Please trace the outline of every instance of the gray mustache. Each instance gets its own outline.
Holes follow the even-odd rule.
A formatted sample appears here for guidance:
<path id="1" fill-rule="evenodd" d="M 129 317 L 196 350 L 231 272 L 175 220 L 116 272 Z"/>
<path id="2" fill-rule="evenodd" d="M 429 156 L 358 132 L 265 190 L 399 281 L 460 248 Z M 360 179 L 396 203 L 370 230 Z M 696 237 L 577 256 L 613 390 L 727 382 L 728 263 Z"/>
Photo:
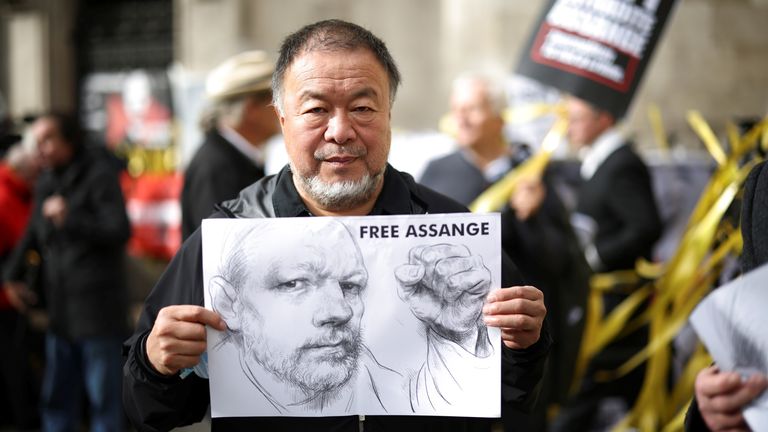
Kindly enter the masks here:
<path id="1" fill-rule="evenodd" d="M 364 146 L 350 145 L 327 145 L 315 151 L 314 155 L 313 155 L 316 160 L 323 160 L 334 157 L 341 156 L 361 157 L 367 154 L 367 150 Z"/>

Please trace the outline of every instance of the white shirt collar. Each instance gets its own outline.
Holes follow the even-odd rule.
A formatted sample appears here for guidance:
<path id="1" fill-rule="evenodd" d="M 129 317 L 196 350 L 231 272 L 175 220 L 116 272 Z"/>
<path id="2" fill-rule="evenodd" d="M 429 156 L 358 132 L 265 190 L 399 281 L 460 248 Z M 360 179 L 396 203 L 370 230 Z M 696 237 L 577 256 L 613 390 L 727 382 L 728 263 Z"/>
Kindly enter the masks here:
<path id="1" fill-rule="evenodd" d="M 625 138 L 621 132 L 616 128 L 611 128 L 599 136 L 591 146 L 585 148 L 585 153 L 580 170 L 581 175 L 583 179 L 587 180 L 591 178 L 597 170 L 608 157 L 625 144 Z"/>
<path id="2" fill-rule="evenodd" d="M 481 172 L 486 181 L 490 183 L 494 183 L 502 177 L 513 168 L 512 163 L 508 154 L 505 154 L 488 163 Z M 466 150 L 461 150 L 461 155 L 471 163 L 471 164 L 476 166 L 471 155 Z"/>
<path id="3" fill-rule="evenodd" d="M 219 125 L 218 129 L 222 137 L 224 138 L 245 156 L 258 166 L 263 167 L 265 162 L 265 153 L 261 146 L 256 146 L 252 144 L 246 139 L 232 128 L 225 125 Z"/>

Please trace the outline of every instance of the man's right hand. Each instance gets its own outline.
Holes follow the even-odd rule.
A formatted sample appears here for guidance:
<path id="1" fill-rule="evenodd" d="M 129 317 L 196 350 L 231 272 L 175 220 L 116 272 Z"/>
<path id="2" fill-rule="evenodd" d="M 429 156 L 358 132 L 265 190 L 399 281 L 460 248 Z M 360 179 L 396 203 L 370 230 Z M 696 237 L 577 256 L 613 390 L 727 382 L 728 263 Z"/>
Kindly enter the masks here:
<path id="1" fill-rule="evenodd" d="M 201 306 L 189 305 L 167 306 L 160 310 L 154 325 L 146 341 L 146 351 L 149 361 L 156 371 L 164 375 L 173 375 L 182 369 L 195 366 L 199 363 L 200 357 L 206 350 L 206 324 L 220 331 L 226 330 L 226 324 L 218 314 Z"/>
<path id="2" fill-rule="evenodd" d="M 701 415 L 710 430 L 715 431 L 746 431 L 750 430 L 743 417 L 743 410 L 748 404 L 768 387 L 768 379 L 762 374 L 751 375 L 747 380 L 742 380 L 740 374 L 735 372 L 720 372 L 716 366 L 711 366 L 698 373 L 695 383 L 695 393 Z"/>

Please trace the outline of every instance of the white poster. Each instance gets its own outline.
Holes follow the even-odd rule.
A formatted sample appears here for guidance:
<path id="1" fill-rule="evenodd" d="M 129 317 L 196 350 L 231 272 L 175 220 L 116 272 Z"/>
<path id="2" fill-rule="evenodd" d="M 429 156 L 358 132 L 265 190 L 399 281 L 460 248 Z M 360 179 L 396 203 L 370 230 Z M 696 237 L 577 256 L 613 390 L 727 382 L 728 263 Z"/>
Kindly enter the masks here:
<path id="1" fill-rule="evenodd" d="M 265 219 L 209 219 L 203 221 L 203 269 L 206 307 L 219 313 L 229 326 L 225 333 L 208 328 L 208 363 L 212 417 L 257 416 L 420 415 L 500 417 L 500 335 L 498 329 L 484 326 L 481 310 L 488 292 L 501 286 L 500 215 L 451 214 L 444 215 L 285 218 Z"/>

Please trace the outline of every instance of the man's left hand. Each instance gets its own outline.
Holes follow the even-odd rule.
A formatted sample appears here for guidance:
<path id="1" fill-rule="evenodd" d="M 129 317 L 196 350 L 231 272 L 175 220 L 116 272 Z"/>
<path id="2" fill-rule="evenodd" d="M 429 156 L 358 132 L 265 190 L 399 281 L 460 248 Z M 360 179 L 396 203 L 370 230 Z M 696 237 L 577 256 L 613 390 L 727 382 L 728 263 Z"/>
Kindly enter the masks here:
<path id="1" fill-rule="evenodd" d="M 487 296 L 487 302 L 483 309 L 484 319 L 487 326 L 500 327 L 503 341 L 508 348 L 515 349 L 525 349 L 538 341 L 546 312 L 543 293 L 535 287 L 529 286 L 514 286 L 516 287 L 503 288 L 493 291 Z"/>

